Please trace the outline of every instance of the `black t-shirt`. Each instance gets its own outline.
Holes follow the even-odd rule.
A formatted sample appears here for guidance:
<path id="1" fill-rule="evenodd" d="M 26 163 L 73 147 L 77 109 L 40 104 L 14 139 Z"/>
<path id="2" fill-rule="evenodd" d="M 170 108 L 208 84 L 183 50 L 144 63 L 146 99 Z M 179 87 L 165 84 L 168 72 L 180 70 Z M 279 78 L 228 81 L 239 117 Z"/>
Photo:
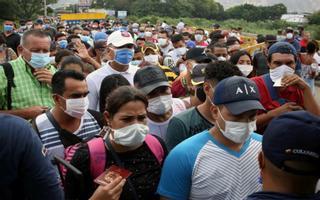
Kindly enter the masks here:
<path id="1" fill-rule="evenodd" d="M 154 155 L 144 142 L 143 145 L 137 149 L 129 152 L 121 153 L 117 153 L 120 159 L 124 165 L 125 168 L 133 173 L 130 177 L 130 179 L 137 193 L 139 199 L 147 199 L 145 200 L 159 199 L 159 197 L 156 193 L 157 187 L 160 179 L 161 171 L 161 166 Z M 81 171 L 83 174 L 84 180 L 84 184 L 81 189 L 81 184 L 77 178 L 71 173 L 67 172 L 66 177 L 65 187 L 65 191 L 66 199 L 89 199 L 94 192 L 97 186 L 94 184 L 90 174 L 89 160 L 89 153 L 87 145 L 83 144 L 77 151 L 71 161 L 71 164 Z M 133 194 L 127 182 L 124 187 L 121 195 L 120 199 L 125 200 L 129 200 L 134 199 Z M 107 150 L 107 155 L 106 170 L 112 165 L 117 165 L 111 153 Z M 167 153 L 163 141 L 157 137 L 161 144 L 163 148 L 166 156 Z"/>
<path id="2" fill-rule="evenodd" d="M 320 200 L 320 193 L 315 194 L 311 196 L 308 196 L 302 197 L 294 195 L 281 193 L 273 192 L 259 192 L 252 194 L 245 200 Z"/>
<path id="3" fill-rule="evenodd" d="M 17 33 L 12 33 L 11 35 L 7 36 L 4 35 L 4 33 L 2 33 L 6 40 L 6 44 L 8 48 L 9 47 L 12 48 L 17 54 L 17 47 L 19 46 L 20 42 L 20 38 L 21 38 L 19 34 Z"/>

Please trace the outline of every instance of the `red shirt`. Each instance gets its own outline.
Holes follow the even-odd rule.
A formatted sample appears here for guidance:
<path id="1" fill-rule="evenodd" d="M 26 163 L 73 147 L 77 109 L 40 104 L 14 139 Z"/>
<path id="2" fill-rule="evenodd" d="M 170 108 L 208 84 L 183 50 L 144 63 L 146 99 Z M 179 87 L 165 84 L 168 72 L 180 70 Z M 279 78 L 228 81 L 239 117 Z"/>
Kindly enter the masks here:
<path id="1" fill-rule="evenodd" d="M 275 109 L 288 102 L 294 102 L 303 107 L 304 103 L 303 96 L 303 91 L 297 87 L 293 86 L 286 87 L 284 91 L 279 91 L 275 88 L 273 87 L 273 83 L 270 78 L 269 74 L 268 74 L 261 76 L 252 78 L 252 79 L 256 84 L 259 90 L 260 96 L 260 101 L 264 108 L 268 111 Z"/>

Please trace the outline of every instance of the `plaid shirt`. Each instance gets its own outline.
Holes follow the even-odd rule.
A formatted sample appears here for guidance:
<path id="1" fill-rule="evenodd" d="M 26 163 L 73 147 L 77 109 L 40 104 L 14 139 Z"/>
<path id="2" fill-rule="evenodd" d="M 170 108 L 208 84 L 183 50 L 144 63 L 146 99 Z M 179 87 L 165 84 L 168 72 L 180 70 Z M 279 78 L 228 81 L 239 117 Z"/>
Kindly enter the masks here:
<path id="1" fill-rule="evenodd" d="M 35 77 L 32 72 L 30 67 L 26 63 L 22 57 L 18 57 L 17 59 L 10 62 L 13 68 L 14 74 L 14 83 L 16 87 L 12 87 L 11 95 L 12 97 L 12 109 L 20 109 L 29 107 L 34 106 L 46 106 L 50 108 L 54 106 L 54 102 L 52 98 L 51 87 L 47 84 L 39 82 Z M 4 71 L 1 65 L 0 67 L 0 108 L 7 108 L 6 94 L 7 86 L 7 80 Z M 52 66 L 47 67 L 52 73 L 56 73 L 56 69 Z"/>

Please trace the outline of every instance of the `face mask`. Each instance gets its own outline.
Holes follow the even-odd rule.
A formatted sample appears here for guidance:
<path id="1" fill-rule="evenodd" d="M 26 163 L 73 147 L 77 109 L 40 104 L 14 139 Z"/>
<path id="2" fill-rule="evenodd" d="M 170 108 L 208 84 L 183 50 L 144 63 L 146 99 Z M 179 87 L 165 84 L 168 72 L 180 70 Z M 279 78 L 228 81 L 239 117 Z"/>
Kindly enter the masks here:
<path id="1" fill-rule="evenodd" d="M 148 109 L 147 107 L 148 112 L 158 115 L 162 115 L 168 112 L 172 107 L 173 102 L 172 97 L 172 95 L 164 95 L 166 96 L 161 96 L 154 98 L 148 100 L 149 104 Z"/>
<path id="2" fill-rule="evenodd" d="M 28 30 L 31 29 L 32 25 L 28 25 L 26 26 Z"/>
<path id="3" fill-rule="evenodd" d="M 11 25 L 4 25 L 4 30 L 5 32 L 9 32 L 13 31 L 13 26 Z"/>
<path id="4" fill-rule="evenodd" d="M 132 31 L 136 33 L 138 32 L 138 29 L 137 28 L 133 28 Z"/>
<path id="5" fill-rule="evenodd" d="M 187 48 L 185 47 L 179 47 L 181 48 L 177 48 L 176 51 L 179 56 L 182 56 L 186 54 L 187 50 Z"/>
<path id="6" fill-rule="evenodd" d="M 115 56 L 114 61 L 122 65 L 127 65 L 132 61 L 134 54 L 133 50 L 132 49 L 124 48 L 122 49 L 118 49 L 114 50 L 115 54 Z"/>
<path id="7" fill-rule="evenodd" d="M 84 97 L 82 98 L 70 99 L 66 99 L 66 110 L 64 110 L 65 113 L 75 118 L 82 119 L 80 118 L 84 115 L 88 108 L 89 104 L 89 102 L 88 97 Z"/>
<path id="8" fill-rule="evenodd" d="M 137 124 L 133 124 L 120 129 L 115 129 L 114 131 L 114 135 L 113 139 L 115 143 L 125 146 L 130 147 L 136 147 L 142 144 L 143 143 L 145 138 L 149 131 L 149 129 L 147 125 L 141 124 L 135 123 Z"/>
<path id="9" fill-rule="evenodd" d="M 154 65 L 158 64 L 159 60 L 159 56 L 157 55 L 147 55 L 149 56 L 145 56 L 144 59 L 145 61 L 151 64 L 155 64 Z"/>
<path id="10" fill-rule="evenodd" d="M 239 64 L 237 65 L 239 69 L 242 73 L 243 75 L 247 77 L 253 70 L 253 66 L 251 65 L 241 65 Z"/>
<path id="11" fill-rule="evenodd" d="M 144 36 L 147 37 L 152 37 L 152 32 L 146 31 L 148 32 L 145 32 Z"/>
<path id="12" fill-rule="evenodd" d="M 29 63 L 33 68 L 37 69 L 42 68 L 49 64 L 50 62 L 50 53 L 32 53 L 31 56 L 31 61 L 30 59 Z"/>
<path id="13" fill-rule="evenodd" d="M 292 39 L 293 37 L 293 33 L 287 33 L 286 37 L 288 38 L 286 39 Z"/>
<path id="14" fill-rule="evenodd" d="M 227 59 L 225 57 L 221 56 L 219 58 L 218 56 L 218 61 L 226 61 Z"/>
<path id="15" fill-rule="evenodd" d="M 219 109 L 218 110 L 219 114 L 225 123 L 225 130 L 222 130 L 218 122 L 216 123 L 218 128 L 223 135 L 227 138 L 235 143 L 240 144 L 245 142 L 249 137 L 252 132 L 256 130 L 256 120 L 249 122 L 240 122 L 226 121 L 223 117 Z"/>
<path id="16" fill-rule="evenodd" d="M 144 34 L 145 36 L 144 32 L 142 32 L 137 35 L 141 38 L 144 38 Z"/>
<path id="17" fill-rule="evenodd" d="M 142 62 L 142 60 L 134 60 L 130 62 L 132 63 L 131 64 L 135 66 L 139 66 Z"/>
<path id="18" fill-rule="evenodd" d="M 198 42 L 202 41 L 203 39 L 203 35 L 199 34 L 196 34 L 195 36 L 195 40 Z"/>
<path id="19" fill-rule="evenodd" d="M 84 42 L 88 42 L 90 39 L 90 37 L 88 36 L 81 36 L 81 40 Z"/>
<path id="20" fill-rule="evenodd" d="M 60 40 L 59 42 L 58 40 L 59 47 L 62 49 L 66 49 L 68 45 L 68 44 L 67 40 Z"/>
<path id="21" fill-rule="evenodd" d="M 288 66 L 286 65 L 282 65 L 280 66 L 269 70 L 271 80 L 274 82 L 275 82 L 282 79 L 284 75 L 289 75 L 294 74 L 294 70 Z"/>
<path id="22" fill-rule="evenodd" d="M 167 39 L 161 38 L 159 38 L 158 41 L 160 46 L 164 46 L 167 45 Z"/>

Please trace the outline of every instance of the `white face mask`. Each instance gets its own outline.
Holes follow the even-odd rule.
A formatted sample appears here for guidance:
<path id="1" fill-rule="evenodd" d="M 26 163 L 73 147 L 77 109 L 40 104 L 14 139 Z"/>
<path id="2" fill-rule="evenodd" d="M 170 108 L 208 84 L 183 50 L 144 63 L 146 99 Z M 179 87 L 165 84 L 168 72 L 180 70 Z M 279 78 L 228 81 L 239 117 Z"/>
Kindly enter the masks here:
<path id="1" fill-rule="evenodd" d="M 186 54 L 187 50 L 187 48 L 185 47 L 179 47 L 181 48 L 177 48 L 176 51 L 179 56 L 182 56 Z"/>
<path id="2" fill-rule="evenodd" d="M 293 33 L 287 33 L 286 37 L 288 38 L 286 39 L 292 39 L 293 37 Z"/>
<path id="3" fill-rule="evenodd" d="M 145 32 L 144 36 L 147 37 L 152 37 L 152 32 L 146 31 L 148 32 Z"/>
<path id="4" fill-rule="evenodd" d="M 89 105 L 89 101 L 88 97 L 84 97 L 82 98 L 70 99 L 66 99 L 66 110 L 64 110 L 65 113 L 75 118 L 81 119 L 83 115 L 84 115 L 87 110 Z"/>
<path id="5" fill-rule="evenodd" d="M 152 64 L 157 65 L 159 61 L 159 56 L 157 55 L 147 55 L 149 56 L 144 56 L 144 60 L 149 63 Z"/>
<path id="6" fill-rule="evenodd" d="M 227 59 L 225 57 L 221 56 L 219 58 L 218 56 L 218 61 L 226 61 Z"/>
<path id="7" fill-rule="evenodd" d="M 242 65 L 238 64 L 237 66 L 242 73 L 243 75 L 247 77 L 253 70 L 253 66 L 251 65 Z"/>
<path id="8" fill-rule="evenodd" d="M 282 76 L 294 74 L 295 71 L 290 67 L 286 65 L 282 65 L 280 66 L 269 70 L 271 80 L 274 82 L 276 82 L 282 79 L 284 77 Z"/>
<path id="9" fill-rule="evenodd" d="M 240 144 L 245 142 L 249 137 L 252 132 L 256 130 L 256 120 L 249 122 L 238 122 L 228 121 L 224 119 L 221 113 L 219 107 L 218 110 L 219 114 L 225 123 L 225 130 L 222 130 L 218 122 L 216 124 L 221 133 L 227 138 L 235 143 Z"/>
<path id="10" fill-rule="evenodd" d="M 136 147 L 142 144 L 143 143 L 145 138 L 149 131 L 149 127 L 143 124 L 136 123 L 119 129 L 115 129 L 114 132 L 113 139 L 115 143 L 125 146 L 130 147 Z"/>
<path id="11" fill-rule="evenodd" d="M 163 95 L 165 96 L 161 96 L 153 98 L 148 100 L 149 104 L 148 108 L 147 109 L 148 112 L 158 115 L 162 115 L 168 112 L 172 107 L 173 102 L 172 97 L 172 95 Z"/>
<path id="12" fill-rule="evenodd" d="M 159 38 L 158 41 L 159 45 L 162 47 L 167 45 L 167 39 L 161 38 Z"/>
<path id="13" fill-rule="evenodd" d="M 203 39 L 203 35 L 199 34 L 197 34 L 195 35 L 195 39 L 197 42 L 201 42 Z"/>

